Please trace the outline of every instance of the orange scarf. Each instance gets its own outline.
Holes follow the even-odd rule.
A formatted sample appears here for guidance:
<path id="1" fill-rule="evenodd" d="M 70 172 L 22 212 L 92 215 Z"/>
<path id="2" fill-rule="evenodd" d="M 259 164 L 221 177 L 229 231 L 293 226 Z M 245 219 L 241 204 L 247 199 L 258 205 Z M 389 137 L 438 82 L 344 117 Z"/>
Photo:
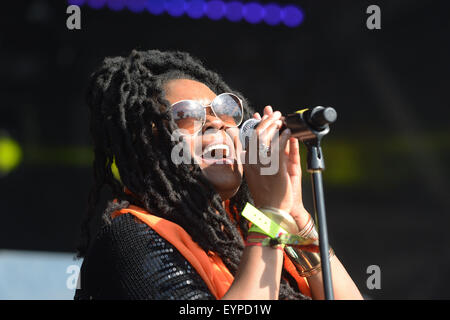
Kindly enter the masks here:
<path id="1" fill-rule="evenodd" d="M 128 207 L 112 213 L 112 219 L 122 214 L 129 213 L 145 223 L 162 237 L 168 241 L 185 257 L 198 273 L 205 282 L 210 291 L 217 299 L 221 299 L 230 287 L 234 279 L 233 275 L 231 274 L 218 255 L 213 252 L 206 253 L 191 237 L 182 227 L 172 222 L 150 214 L 142 208 L 132 205 Z M 293 264 L 284 252 L 284 267 L 296 280 L 300 290 L 304 294 L 311 296 L 310 290 L 309 286 L 304 278 L 299 276 Z"/>

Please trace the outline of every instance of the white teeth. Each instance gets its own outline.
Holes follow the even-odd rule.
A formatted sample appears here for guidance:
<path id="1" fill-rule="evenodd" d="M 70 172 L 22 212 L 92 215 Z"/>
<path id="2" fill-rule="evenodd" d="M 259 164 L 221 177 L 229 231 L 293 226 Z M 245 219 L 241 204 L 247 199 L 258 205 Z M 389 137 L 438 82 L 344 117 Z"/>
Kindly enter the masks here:
<path id="1" fill-rule="evenodd" d="M 204 150 L 202 154 L 202 156 L 203 156 L 209 153 L 214 150 L 221 149 L 221 150 L 225 150 L 224 153 L 225 157 L 228 157 L 230 153 L 230 151 L 229 146 L 228 146 L 224 144 L 215 144 L 213 145 L 208 145 Z"/>

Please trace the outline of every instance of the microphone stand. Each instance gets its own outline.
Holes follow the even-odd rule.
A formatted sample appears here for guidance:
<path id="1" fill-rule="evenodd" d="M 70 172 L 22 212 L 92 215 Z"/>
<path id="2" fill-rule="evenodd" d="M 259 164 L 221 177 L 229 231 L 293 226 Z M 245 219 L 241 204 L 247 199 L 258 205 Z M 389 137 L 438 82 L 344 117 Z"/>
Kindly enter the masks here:
<path id="1" fill-rule="evenodd" d="M 292 135 L 302 141 L 307 148 L 307 169 L 311 174 L 315 215 L 315 220 L 318 227 L 321 264 L 325 298 L 327 300 L 334 300 L 334 296 L 331 275 L 331 270 L 329 256 L 329 248 L 325 206 L 322 178 L 322 172 L 325 168 L 324 157 L 320 144 L 322 139 L 329 131 L 329 124 L 325 122 L 317 131 L 317 127 L 313 128 L 305 119 L 304 114 L 308 112 L 312 112 L 325 109 L 322 107 L 315 107 L 313 111 L 307 109 L 287 116 L 286 119 L 288 126 L 292 130 Z M 336 114 L 333 108 L 334 118 L 331 122 L 334 122 Z"/>
<path id="2" fill-rule="evenodd" d="M 322 172 L 324 169 L 324 163 L 323 154 L 320 145 L 320 140 L 316 138 L 316 142 L 304 142 L 308 149 L 308 170 L 311 174 L 315 214 L 315 219 L 318 225 L 320 253 L 324 290 L 326 300 L 334 300 L 333 290 L 331 276 L 331 270 L 329 258 L 329 247 L 327 226 L 324 196 L 322 178 Z"/>

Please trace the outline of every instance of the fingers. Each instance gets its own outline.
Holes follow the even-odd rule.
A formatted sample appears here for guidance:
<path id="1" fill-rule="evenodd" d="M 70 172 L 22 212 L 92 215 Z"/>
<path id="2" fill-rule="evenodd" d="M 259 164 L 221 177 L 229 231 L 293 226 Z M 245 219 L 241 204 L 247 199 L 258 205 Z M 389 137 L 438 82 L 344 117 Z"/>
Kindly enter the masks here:
<path id="1" fill-rule="evenodd" d="M 267 117 L 265 117 L 265 119 L 271 115 L 273 114 L 273 110 L 271 106 L 266 106 L 263 111 L 264 111 L 264 115 L 267 115 Z M 256 113 L 252 116 L 256 119 L 260 120 L 262 119 L 259 113 Z"/>
<path id="2" fill-rule="evenodd" d="M 280 111 L 273 111 L 272 106 L 266 106 L 264 109 L 264 115 L 261 117 L 259 113 L 253 114 L 253 118 L 256 119 L 261 120 L 257 127 L 255 129 L 255 137 L 263 144 L 271 147 L 273 152 L 278 153 L 284 159 L 288 159 L 290 152 L 290 142 L 289 144 L 290 130 L 284 130 L 283 132 L 284 134 L 279 135 L 279 129 L 282 127 L 283 123 L 281 119 L 282 115 Z M 294 147 L 294 153 L 296 148 Z M 246 156 L 248 157 L 248 153 Z"/>
<path id="3" fill-rule="evenodd" d="M 291 137 L 290 136 L 288 144 L 287 145 L 289 150 L 287 154 L 289 164 L 288 165 L 288 172 L 291 177 L 296 176 L 301 176 L 301 163 L 299 147 L 299 143 L 298 139 Z"/>
<path id="4" fill-rule="evenodd" d="M 290 161 L 291 161 L 296 164 L 300 163 L 300 157 L 299 144 L 298 139 L 294 138 L 291 137 L 289 140 L 289 155 Z"/>
<path id="5" fill-rule="evenodd" d="M 270 115 L 266 113 L 262 118 L 261 122 L 260 122 L 256 128 L 256 130 L 258 134 L 265 130 L 275 121 L 279 120 L 281 117 L 282 116 L 280 112 L 278 111 L 276 111 L 270 114 Z"/>
<path id="6" fill-rule="evenodd" d="M 280 120 L 275 120 L 266 128 L 260 136 L 260 138 L 262 141 L 264 143 L 268 145 L 273 139 L 277 132 L 278 132 L 282 125 L 282 121 Z"/>
<path id="7" fill-rule="evenodd" d="M 283 150 L 282 156 L 283 154 L 284 156 L 284 150 L 286 150 L 289 139 L 291 133 L 290 129 L 286 129 L 281 133 L 279 141 L 279 150 Z"/>
<path id="8" fill-rule="evenodd" d="M 263 111 L 264 113 L 263 117 L 259 119 L 263 120 L 260 122 L 264 123 L 269 119 L 271 118 L 274 112 L 273 111 L 272 107 L 270 106 L 266 106 Z"/>
<path id="9" fill-rule="evenodd" d="M 261 119 L 260 123 L 258 125 L 255 129 L 255 133 L 259 141 L 264 144 L 269 146 L 274 139 L 282 125 L 283 124 L 281 119 L 282 115 L 281 112 L 277 111 L 274 112 L 271 106 L 266 106 L 264 109 L 264 115 Z M 257 113 L 255 113 L 254 118 L 256 119 L 261 116 Z"/>
<path id="10" fill-rule="evenodd" d="M 269 105 L 265 107 L 264 110 L 264 115 L 271 116 L 273 114 L 273 110 L 271 106 Z"/>
<path id="11" fill-rule="evenodd" d="M 279 156 L 284 159 L 287 159 L 288 156 L 289 155 L 285 153 L 285 151 L 288 147 L 288 143 L 291 132 L 290 129 L 285 129 L 280 135 L 276 134 L 273 138 L 271 146 L 272 152 L 280 153 L 279 154 Z"/>

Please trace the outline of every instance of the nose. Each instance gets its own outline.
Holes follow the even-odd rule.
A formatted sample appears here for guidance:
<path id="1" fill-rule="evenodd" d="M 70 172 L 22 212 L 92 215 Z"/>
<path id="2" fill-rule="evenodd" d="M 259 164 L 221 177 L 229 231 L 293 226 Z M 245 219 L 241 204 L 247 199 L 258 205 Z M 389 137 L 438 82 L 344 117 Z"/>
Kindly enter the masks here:
<path id="1" fill-rule="evenodd" d="M 226 128 L 226 126 L 224 122 L 219 118 L 215 115 L 210 106 L 205 109 L 206 113 L 206 118 L 204 128 L 203 126 L 202 130 L 204 134 L 206 130 L 211 129 L 220 130 Z"/>

